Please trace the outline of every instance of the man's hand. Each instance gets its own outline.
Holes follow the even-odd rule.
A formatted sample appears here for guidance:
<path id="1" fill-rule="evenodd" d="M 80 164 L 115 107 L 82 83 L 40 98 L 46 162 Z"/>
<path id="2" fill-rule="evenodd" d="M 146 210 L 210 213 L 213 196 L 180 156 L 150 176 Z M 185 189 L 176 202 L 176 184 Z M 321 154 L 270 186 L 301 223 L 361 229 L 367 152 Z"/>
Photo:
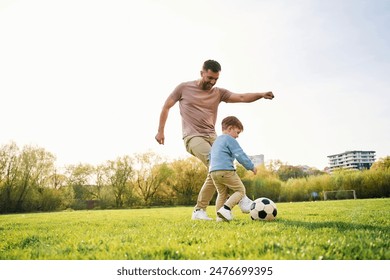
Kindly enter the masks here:
<path id="1" fill-rule="evenodd" d="M 266 92 L 265 94 L 264 92 L 263 98 L 267 99 L 271 99 L 271 101 L 274 97 L 274 94 L 271 92 Z"/>
<path id="2" fill-rule="evenodd" d="M 163 132 L 158 132 L 155 137 L 156 141 L 160 144 L 164 145 L 164 143 L 165 137 Z"/>

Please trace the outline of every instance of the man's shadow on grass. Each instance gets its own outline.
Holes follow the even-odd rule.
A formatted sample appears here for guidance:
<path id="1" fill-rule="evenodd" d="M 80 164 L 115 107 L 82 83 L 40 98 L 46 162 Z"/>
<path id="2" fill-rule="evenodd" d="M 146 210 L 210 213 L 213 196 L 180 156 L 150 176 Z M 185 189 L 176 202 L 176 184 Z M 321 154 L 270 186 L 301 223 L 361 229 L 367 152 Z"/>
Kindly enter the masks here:
<path id="1" fill-rule="evenodd" d="M 325 228 L 330 229 L 335 229 L 342 232 L 348 231 L 363 230 L 376 231 L 390 232 L 390 226 L 375 225 L 356 223 L 347 222 L 333 221 L 323 221 L 319 222 L 313 221 L 303 221 L 289 220 L 280 218 L 276 222 L 284 225 L 287 227 L 302 227 L 306 228 L 310 230 L 323 229 Z"/>

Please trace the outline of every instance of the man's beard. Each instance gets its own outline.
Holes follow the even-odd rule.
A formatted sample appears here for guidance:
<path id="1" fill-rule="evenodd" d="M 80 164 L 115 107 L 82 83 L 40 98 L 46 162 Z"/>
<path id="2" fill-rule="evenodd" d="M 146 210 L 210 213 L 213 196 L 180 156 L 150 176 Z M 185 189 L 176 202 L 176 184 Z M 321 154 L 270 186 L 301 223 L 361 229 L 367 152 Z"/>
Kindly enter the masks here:
<path id="1" fill-rule="evenodd" d="M 214 85 L 208 82 L 204 82 L 203 84 L 202 82 L 202 89 L 205 90 L 210 90 Z"/>

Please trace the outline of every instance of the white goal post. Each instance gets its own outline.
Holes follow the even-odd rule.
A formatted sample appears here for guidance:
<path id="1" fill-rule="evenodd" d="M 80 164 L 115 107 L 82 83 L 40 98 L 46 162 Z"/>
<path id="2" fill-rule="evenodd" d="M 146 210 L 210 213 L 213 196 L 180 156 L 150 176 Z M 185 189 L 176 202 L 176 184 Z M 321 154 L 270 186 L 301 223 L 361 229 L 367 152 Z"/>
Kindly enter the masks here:
<path id="1" fill-rule="evenodd" d="M 335 191 L 324 191 L 323 193 L 324 197 L 324 201 L 325 200 L 329 199 L 329 195 L 331 194 L 335 194 L 333 199 L 338 199 L 340 196 L 337 194 L 342 193 L 346 193 L 346 195 L 343 195 L 343 199 L 347 199 L 348 193 L 351 192 L 353 197 L 353 199 L 357 199 L 355 190 L 339 190 Z"/>

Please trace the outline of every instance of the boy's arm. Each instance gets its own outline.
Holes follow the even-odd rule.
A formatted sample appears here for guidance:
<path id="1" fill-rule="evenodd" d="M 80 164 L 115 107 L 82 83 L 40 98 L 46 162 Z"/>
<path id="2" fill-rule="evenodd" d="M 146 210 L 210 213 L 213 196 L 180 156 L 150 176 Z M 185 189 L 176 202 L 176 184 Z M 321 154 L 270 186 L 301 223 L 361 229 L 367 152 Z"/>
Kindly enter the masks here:
<path id="1" fill-rule="evenodd" d="M 247 170 L 252 170 L 256 175 L 256 171 L 257 171 L 253 163 L 243 150 L 237 141 L 238 140 L 232 139 L 230 146 L 231 151 L 238 162 L 244 166 Z"/>

